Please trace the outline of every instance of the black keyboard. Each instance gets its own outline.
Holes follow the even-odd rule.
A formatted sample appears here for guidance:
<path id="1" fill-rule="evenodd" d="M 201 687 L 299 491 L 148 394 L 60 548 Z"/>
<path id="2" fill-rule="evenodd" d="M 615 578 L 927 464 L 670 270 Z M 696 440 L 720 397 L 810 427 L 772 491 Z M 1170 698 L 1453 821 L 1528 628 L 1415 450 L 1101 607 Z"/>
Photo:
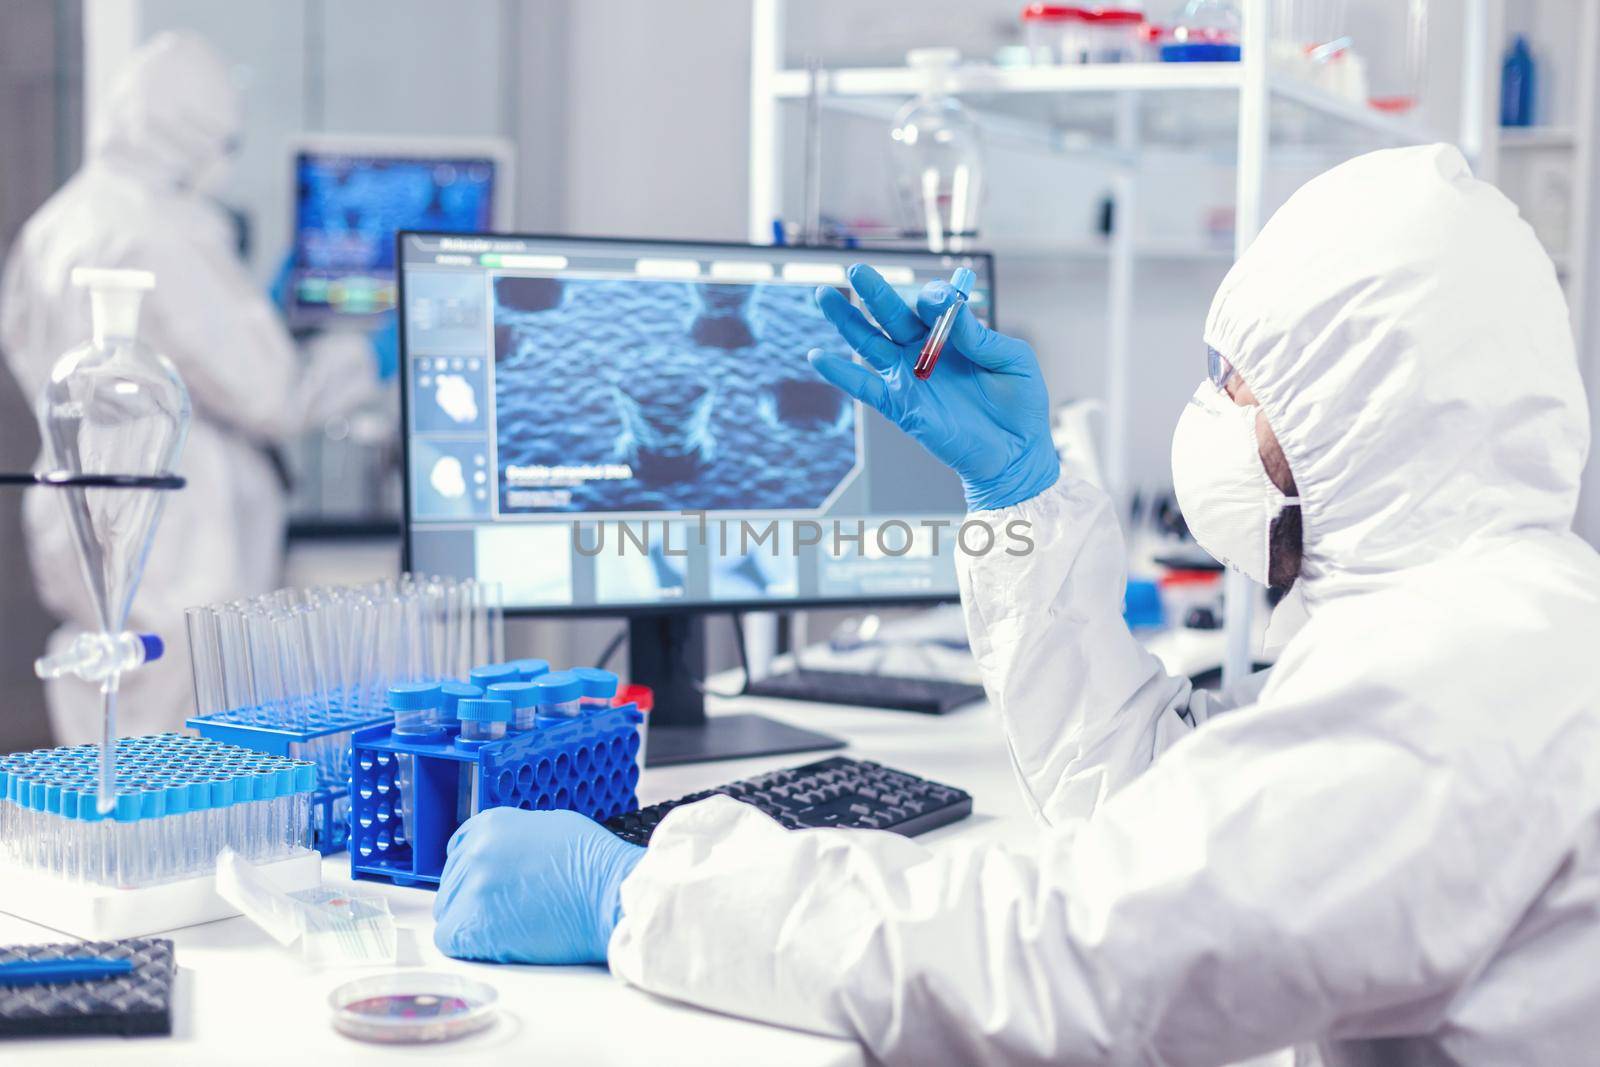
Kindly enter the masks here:
<path id="1" fill-rule="evenodd" d="M 607 820 L 604 825 L 629 842 L 645 846 L 660 821 L 673 809 L 716 795 L 725 795 L 755 806 L 789 829 L 826 827 L 887 830 L 911 837 L 968 817 L 973 801 L 967 792 L 871 762 L 833 757 L 798 767 L 777 771 L 670 800 Z"/>
<path id="2" fill-rule="evenodd" d="M 911 711 L 930 714 L 943 714 L 963 705 L 984 699 L 985 693 L 981 686 L 948 680 L 804 668 L 772 676 L 749 683 L 744 695 Z"/>

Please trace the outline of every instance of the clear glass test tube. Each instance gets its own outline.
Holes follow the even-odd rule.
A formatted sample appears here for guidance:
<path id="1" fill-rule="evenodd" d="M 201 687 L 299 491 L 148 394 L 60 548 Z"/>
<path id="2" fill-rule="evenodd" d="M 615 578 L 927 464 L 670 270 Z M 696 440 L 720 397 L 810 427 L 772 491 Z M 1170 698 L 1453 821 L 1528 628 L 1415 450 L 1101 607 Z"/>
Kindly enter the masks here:
<path id="1" fill-rule="evenodd" d="M 226 710 L 226 701 L 223 689 L 223 676 L 218 619 L 209 607 L 186 608 L 185 615 L 197 715 L 206 715 Z"/>
<path id="2" fill-rule="evenodd" d="M 235 711 L 255 708 L 255 687 L 252 668 L 252 655 L 245 615 L 240 606 L 226 605 L 213 609 L 216 616 L 223 676 L 223 696 L 227 710 Z"/>

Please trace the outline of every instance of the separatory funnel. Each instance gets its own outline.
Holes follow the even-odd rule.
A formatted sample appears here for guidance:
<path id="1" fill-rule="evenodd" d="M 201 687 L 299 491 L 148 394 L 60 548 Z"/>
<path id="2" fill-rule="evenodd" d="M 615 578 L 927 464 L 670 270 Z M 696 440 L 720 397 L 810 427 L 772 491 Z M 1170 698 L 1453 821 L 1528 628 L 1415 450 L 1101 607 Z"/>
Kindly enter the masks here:
<path id="1" fill-rule="evenodd" d="M 925 235 L 930 252 L 961 251 L 978 230 L 978 215 L 983 199 L 983 154 L 978 123 L 949 91 L 949 82 L 961 56 L 956 49 L 932 48 L 909 51 L 906 63 L 919 73 L 922 84 L 918 96 L 906 103 L 895 115 L 891 130 L 891 156 L 896 176 L 896 186 L 905 222 L 911 232 Z"/>
<path id="2" fill-rule="evenodd" d="M 113 804 L 116 695 L 121 674 L 162 656 L 163 642 L 155 635 L 123 632 L 164 502 L 163 490 L 181 487 L 184 481 L 173 474 L 187 431 L 191 410 L 187 390 L 171 362 L 142 344 L 136 336 L 142 295 L 155 286 L 154 276 L 146 271 L 73 269 L 72 284 L 90 290 L 93 338 L 57 359 L 36 407 L 45 452 L 34 481 L 58 488 L 80 557 L 82 573 L 99 618 L 100 632 L 82 634 L 69 648 L 35 662 L 36 673 L 47 680 L 71 674 L 102 688 L 103 720 L 98 808 L 104 814 Z"/>

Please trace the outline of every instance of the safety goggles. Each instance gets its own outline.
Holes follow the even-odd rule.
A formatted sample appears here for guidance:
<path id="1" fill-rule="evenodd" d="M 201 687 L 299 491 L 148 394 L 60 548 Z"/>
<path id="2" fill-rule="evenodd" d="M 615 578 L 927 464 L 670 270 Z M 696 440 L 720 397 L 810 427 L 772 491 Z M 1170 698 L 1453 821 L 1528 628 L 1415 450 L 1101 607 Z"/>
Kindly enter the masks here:
<path id="1" fill-rule="evenodd" d="M 1237 373 L 1229 362 L 1219 353 L 1214 348 L 1207 347 L 1207 361 L 1208 377 L 1213 386 L 1223 393 L 1227 392 L 1229 384 L 1237 378 Z"/>

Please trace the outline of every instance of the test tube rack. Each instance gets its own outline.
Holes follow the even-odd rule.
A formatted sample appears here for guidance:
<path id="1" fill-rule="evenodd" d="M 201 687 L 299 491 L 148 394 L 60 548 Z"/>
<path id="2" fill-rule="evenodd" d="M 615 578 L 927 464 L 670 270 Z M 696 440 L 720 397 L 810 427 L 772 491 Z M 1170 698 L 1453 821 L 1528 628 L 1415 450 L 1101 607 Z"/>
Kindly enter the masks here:
<path id="1" fill-rule="evenodd" d="M 83 745 L 21 752 L 0 757 L 0 909 L 82 937 L 129 937 L 165 931 L 237 914 L 213 890 L 216 853 L 228 846 L 257 864 L 267 877 L 284 890 L 306 889 L 320 882 L 320 856 L 306 848 L 313 765 L 216 741 L 169 733 L 117 739 L 113 807 L 99 811 L 97 782 L 99 745 Z"/>
<path id="2" fill-rule="evenodd" d="M 407 740 L 385 725 L 356 730 L 352 758 L 352 819 L 350 851 L 352 877 L 437 889 L 451 836 L 468 815 L 493 807 L 507 806 L 530 810 L 574 810 L 599 821 L 637 809 L 639 725 L 643 717 L 633 703 L 589 711 L 574 719 L 541 720 L 534 729 L 509 734 L 505 738 L 469 748 L 451 737 L 432 742 Z M 404 826 L 399 778 L 404 758 L 410 757 L 412 824 Z"/>
<path id="3" fill-rule="evenodd" d="M 350 807 L 350 761 L 352 736 L 357 729 L 389 721 L 388 711 L 364 709 L 344 709 L 334 706 L 321 709 L 298 725 L 267 708 L 241 708 L 190 717 L 185 723 L 203 737 L 273 755 L 309 761 L 316 767 L 316 784 L 311 801 L 312 847 L 324 855 L 333 854 L 345 849 L 348 836 Z"/>

